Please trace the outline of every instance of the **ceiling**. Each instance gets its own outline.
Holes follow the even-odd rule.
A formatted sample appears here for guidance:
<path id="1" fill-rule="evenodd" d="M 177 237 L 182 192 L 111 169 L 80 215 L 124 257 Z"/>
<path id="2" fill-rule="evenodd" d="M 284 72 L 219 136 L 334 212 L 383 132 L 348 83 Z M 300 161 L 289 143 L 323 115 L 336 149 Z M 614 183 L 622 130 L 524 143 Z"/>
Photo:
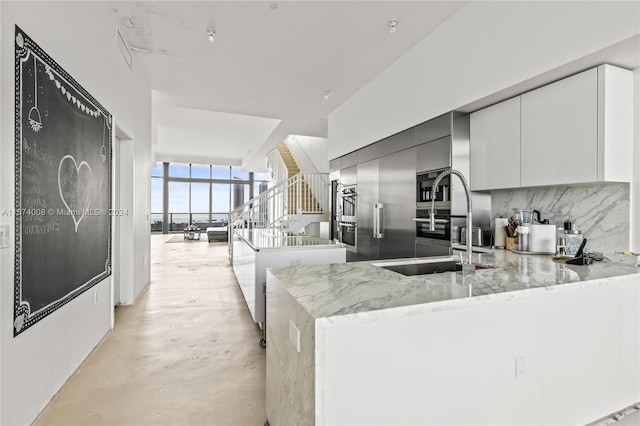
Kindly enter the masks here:
<path id="1" fill-rule="evenodd" d="M 467 2 L 448 1 L 172 1 L 127 2 L 110 1 L 120 31 L 133 51 L 133 66 L 143 68 L 152 88 L 153 149 L 157 159 L 239 165 L 248 170 L 265 170 L 265 155 L 289 134 L 323 137 L 327 135 L 327 115 L 461 8 Z M 215 29 L 215 42 L 208 42 L 207 28 Z M 392 34 L 388 23 L 397 18 L 397 31 Z"/>

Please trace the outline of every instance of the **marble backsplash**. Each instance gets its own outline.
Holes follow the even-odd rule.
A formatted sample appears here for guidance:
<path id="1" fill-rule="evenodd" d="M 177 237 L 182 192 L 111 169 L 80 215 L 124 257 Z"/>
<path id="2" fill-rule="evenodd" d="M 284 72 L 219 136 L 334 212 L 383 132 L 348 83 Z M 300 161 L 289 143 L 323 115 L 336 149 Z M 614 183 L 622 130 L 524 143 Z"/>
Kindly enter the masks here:
<path id="1" fill-rule="evenodd" d="M 630 244 L 630 185 L 626 183 L 600 183 L 580 185 L 502 190 L 491 191 L 492 217 L 508 217 L 513 215 L 513 208 L 527 209 L 525 208 L 540 210 L 542 219 L 549 219 L 550 223 L 562 226 L 565 220 L 574 222 L 588 240 L 587 248 L 595 251 L 608 252 L 629 250 Z"/>

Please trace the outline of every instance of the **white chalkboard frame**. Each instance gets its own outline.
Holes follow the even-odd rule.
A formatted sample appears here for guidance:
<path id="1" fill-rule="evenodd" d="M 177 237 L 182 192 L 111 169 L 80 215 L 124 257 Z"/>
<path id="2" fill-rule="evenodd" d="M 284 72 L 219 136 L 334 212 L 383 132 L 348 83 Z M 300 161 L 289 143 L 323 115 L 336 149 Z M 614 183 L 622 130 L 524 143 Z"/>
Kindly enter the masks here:
<path id="1" fill-rule="evenodd" d="M 111 275 L 112 243 L 112 122 L 112 115 L 56 62 L 16 25 L 15 32 L 15 208 L 14 314 L 13 328 L 15 337 Z M 97 173 L 84 161 L 77 163 L 73 155 L 65 155 L 59 160 L 55 157 L 48 166 L 55 171 L 54 161 L 58 161 L 57 174 L 58 201 L 68 210 L 68 215 L 59 219 L 53 217 L 60 214 L 61 208 L 35 208 L 23 205 L 23 190 L 36 191 L 28 186 L 31 182 L 23 181 L 23 153 L 28 139 L 22 135 L 26 132 L 38 132 L 47 124 L 47 114 L 38 113 L 33 123 L 22 114 L 29 114 L 38 104 L 38 96 L 44 96 L 40 91 L 37 79 L 31 98 L 35 97 L 36 101 L 23 97 L 22 73 L 28 68 L 27 62 L 31 57 L 34 64 L 32 75 L 38 76 L 38 61 L 40 61 L 40 74 L 45 70 L 50 79 L 50 84 L 56 84 L 63 94 L 73 93 L 73 103 L 83 115 L 83 120 L 91 122 L 94 135 L 86 135 L 88 140 L 102 139 L 99 155 L 103 164 L 96 167 Z M 30 257 L 24 258 L 23 238 L 33 238 L 34 228 L 25 214 L 26 210 L 44 215 L 43 220 L 64 221 L 65 226 L 75 226 L 74 233 L 68 230 L 66 240 L 84 238 L 91 245 L 100 244 L 99 253 L 105 258 L 93 259 L 95 263 L 100 262 L 101 266 L 83 274 L 81 282 L 76 278 L 68 292 L 69 283 L 64 282 L 66 276 L 41 276 L 43 282 L 30 286 L 33 295 L 33 288 L 61 285 L 65 293 L 59 297 L 42 302 L 34 309 L 23 293 L 23 275 L 32 275 L 35 267 Z M 88 216 L 84 223 L 85 212 L 81 216 L 67 204 L 73 194 L 75 201 L 81 191 L 86 196 L 90 206 L 93 199 L 100 200 L 94 216 L 103 215 L 100 219 Z M 77 269 L 79 258 L 70 256 L 63 249 L 40 253 L 45 259 L 54 259 L 59 268 L 70 270 Z M 61 184 L 61 172 L 62 168 L 73 170 L 71 159 L 75 165 L 76 181 L 68 188 Z M 91 182 L 81 189 L 85 182 L 80 180 L 81 170 L 89 178 L 99 180 L 100 184 Z M 90 232 L 79 233 L 77 229 L 87 223 L 100 224 L 91 228 Z M 84 126 L 74 143 L 85 143 Z M 39 247 L 31 242 L 29 249 L 31 255 Z M 25 219 L 30 233 L 25 235 Z M 102 130 L 99 136 L 95 131 L 99 126 Z M 47 232 L 55 232 L 52 226 L 47 228 Z M 79 248 L 87 245 L 73 243 Z M 49 114 L 49 120 L 57 114 Z M 89 209 L 81 209 L 89 214 Z M 24 127 L 25 121 L 30 125 Z M 62 90 L 58 82 L 62 82 Z M 47 168 L 49 174 L 54 173 Z M 42 259 L 38 265 L 42 267 Z"/>

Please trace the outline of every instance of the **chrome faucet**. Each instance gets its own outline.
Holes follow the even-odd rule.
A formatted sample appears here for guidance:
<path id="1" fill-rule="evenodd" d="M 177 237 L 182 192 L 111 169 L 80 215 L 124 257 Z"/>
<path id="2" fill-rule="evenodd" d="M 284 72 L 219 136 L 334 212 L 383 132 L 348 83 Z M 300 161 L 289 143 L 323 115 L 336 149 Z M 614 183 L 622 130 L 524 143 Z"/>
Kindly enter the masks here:
<path id="1" fill-rule="evenodd" d="M 472 202 L 468 182 L 464 175 L 460 172 L 454 169 L 448 168 L 440 173 L 435 179 L 432 186 L 432 194 L 434 194 L 438 185 L 442 178 L 448 175 L 455 175 L 459 177 L 463 185 L 467 200 L 466 236 L 466 250 L 467 264 L 472 266 Z M 435 231 L 435 197 L 433 195 L 430 213 L 430 230 Z"/>

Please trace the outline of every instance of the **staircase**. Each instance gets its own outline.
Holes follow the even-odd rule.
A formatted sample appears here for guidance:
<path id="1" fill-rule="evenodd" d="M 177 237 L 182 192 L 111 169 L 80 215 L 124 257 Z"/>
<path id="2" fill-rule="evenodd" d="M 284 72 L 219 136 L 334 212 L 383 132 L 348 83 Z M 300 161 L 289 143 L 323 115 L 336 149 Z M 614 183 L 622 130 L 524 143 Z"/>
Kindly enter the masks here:
<path id="1" fill-rule="evenodd" d="M 300 170 L 297 165 L 286 144 L 280 143 L 276 148 L 285 165 L 288 172 L 288 177 L 290 178 L 300 172 Z"/>
<path id="2" fill-rule="evenodd" d="M 309 225 L 329 221 L 330 215 L 330 209 L 329 198 L 330 186 L 328 174 L 318 173 L 301 173 L 294 159 L 286 145 L 282 143 L 268 155 L 268 160 L 273 177 L 280 177 L 281 181 L 262 193 L 240 206 L 231 213 L 231 218 L 235 228 L 267 229 L 295 234 L 307 233 Z"/>
<path id="3" fill-rule="evenodd" d="M 290 189 L 288 193 L 288 201 L 289 206 L 296 206 L 303 210 L 302 211 L 296 210 L 289 213 L 295 215 L 304 214 L 304 212 L 313 212 L 322 211 L 322 209 L 318 202 L 315 198 L 308 184 L 305 180 L 305 175 L 302 175 L 300 188 L 293 186 Z M 288 173 L 289 180 L 301 172 L 295 161 L 286 144 L 281 143 L 276 147 L 285 165 Z M 291 217 L 290 215 L 290 219 L 298 219 Z M 298 203 L 298 199 L 300 199 L 300 203 Z"/>

